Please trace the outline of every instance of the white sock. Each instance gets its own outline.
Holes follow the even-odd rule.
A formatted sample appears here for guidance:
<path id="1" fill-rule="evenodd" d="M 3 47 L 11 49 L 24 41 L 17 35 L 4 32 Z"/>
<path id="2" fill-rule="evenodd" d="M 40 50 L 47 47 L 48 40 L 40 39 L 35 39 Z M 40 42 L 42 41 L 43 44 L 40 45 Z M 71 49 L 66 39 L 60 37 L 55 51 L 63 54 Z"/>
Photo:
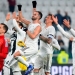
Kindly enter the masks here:
<path id="1" fill-rule="evenodd" d="M 34 74 L 32 75 L 39 75 L 39 72 L 34 72 Z"/>
<path id="2" fill-rule="evenodd" d="M 22 75 L 20 71 L 15 71 L 17 72 L 13 72 L 13 75 Z"/>
<path id="3" fill-rule="evenodd" d="M 20 56 L 17 56 L 15 59 L 17 60 L 28 67 L 29 65 L 28 61 L 27 63 L 25 59 L 24 61 L 24 58 Z"/>

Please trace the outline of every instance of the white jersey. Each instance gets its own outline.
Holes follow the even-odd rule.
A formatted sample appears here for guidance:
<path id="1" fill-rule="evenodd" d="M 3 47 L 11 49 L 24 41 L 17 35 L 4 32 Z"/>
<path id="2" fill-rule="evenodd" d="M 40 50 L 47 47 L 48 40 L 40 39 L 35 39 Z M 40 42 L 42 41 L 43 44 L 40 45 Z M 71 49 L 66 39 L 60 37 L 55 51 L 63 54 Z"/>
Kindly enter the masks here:
<path id="1" fill-rule="evenodd" d="M 24 31 L 21 29 L 19 27 L 15 19 L 13 19 L 13 24 L 17 31 L 17 37 L 16 42 L 16 49 L 14 50 L 20 50 L 21 48 L 21 47 L 17 45 L 17 44 L 19 41 L 23 41 L 24 42 L 26 35 L 25 31 Z"/>
<path id="2" fill-rule="evenodd" d="M 40 41 L 40 52 L 43 54 L 53 54 L 53 48 L 54 47 L 50 46 L 50 44 L 46 43 L 41 40 Z M 41 33 L 44 37 L 48 38 L 49 33 L 50 34 L 54 36 L 55 36 L 55 28 L 52 26 L 50 26 L 46 28 L 44 27 L 41 32 Z"/>
<path id="3" fill-rule="evenodd" d="M 21 49 L 21 47 L 20 47 L 16 44 L 20 41 L 23 41 L 23 43 L 26 36 L 25 30 L 24 32 L 22 29 L 20 29 L 15 19 L 13 19 L 13 24 L 15 28 L 17 31 L 18 32 L 12 32 L 12 34 L 10 34 L 11 36 L 10 40 L 11 38 L 11 52 L 8 53 L 10 54 L 8 54 L 6 59 L 5 60 L 6 63 L 5 64 L 11 59 L 11 54 L 12 54 L 16 51 Z M 18 65 L 17 67 L 18 63 L 17 63 L 13 65 L 13 71 L 20 71 L 20 69 Z M 14 46 L 14 42 L 15 40 L 15 44 Z M 9 31 L 9 33 L 10 33 L 10 32 Z"/>
<path id="4" fill-rule="evenodd" d="M 35 37 L 37 38 L 32 39 L 27 35 L 26 34 L 26 39 L 25 44 L 33 50 L 38 50 L 38 44 L 39 34 Z M 34 30 L 37 26 L 40 26 L 40 24 L 38 23 L 34 24 L 29 24 L 28 29 L 32 34 Z"/>
<path id="5" fill-rule="evenodd" d="M 13 19 L 13 27 L 15 27 L 16 30 L 17 30 L 17 32 L 14 31 L 12 30 L 8 30 L 8 32 L 7 32 L 11 37 L 10 37 L 10 40 L 11 40 L 11 54 L 13 50 L 15 51 L 15 50 L 20 50 L 21 49 L 21 47 L 19 47 L 17 44 L 19 41 L 23 41 L 24 42 L 26 35 L 25 31 L 23 31 L 22 29 L 20 29 L 15 19 Z M 7 24 L 7 21 L 4 22 L 5 24 Z M 14 45 L 14 40 L 16 44 Z M 16 49 L 14 50 L 14 49 Z"/>

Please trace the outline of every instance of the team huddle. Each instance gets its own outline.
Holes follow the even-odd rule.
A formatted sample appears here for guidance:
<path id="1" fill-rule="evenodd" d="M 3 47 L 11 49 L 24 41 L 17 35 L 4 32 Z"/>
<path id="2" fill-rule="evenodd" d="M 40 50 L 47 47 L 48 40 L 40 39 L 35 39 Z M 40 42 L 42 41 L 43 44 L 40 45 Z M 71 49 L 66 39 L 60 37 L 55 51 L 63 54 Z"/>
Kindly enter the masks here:
<path id="1" fill-rule="evenodd" d="M 9 12 L 6 17 L 6 21 L 3 22 L 5 23 L 1 23 L 0 26 L 0 64 L 1 62 L 0 67 L 0 72 L 3 68 L 3 75 L 10 75 L 10 69 L 12 69 L 13 75 L 22 75 L 21 73 L 21 69 L 19 65 L 18 66 L 18 62 L 19 62 L 26 66 L 28 68 L 25 71 L 24 75 L 40 75 L 43 73 L 40 74 L 40 69 L 43 68 L 44 70 L 44 74 L 47 75 L 51 75 L 50 68 L 51 70 L 52 59 L 54 48 L 57 48 L 55 49 L 60 50 L 60 46 L 59 46 L 58 42 L 55 37 L 55 29 L 52 24 L 54 23 L 52 22 L 54 22 L 61 33 L 70 40 L 73 41 L 72 49 L 73 61 L 73 74 L 75 75 L 75 69 L 74 60 L 75 62 L 74 58 L 75 56 L 74 51 L 75 53 L 74 48 L 75 38 L 70 35 L 66 32 L 64 30 L 58 23 L 58 21 L 57 17 L 54 17 L 54 15 L 50 14 L 49 13 L 45 19 L 45 24 L 42 28 L 41 25 L 41 20 L 42 16 L 43 16 L 41 12 L 36 10 L 37 1 L 36 3 L 36 1 L 32 1 L 33 8 L 32 21 L 32 22 L 29 21 L 24 18 L 22 14 L 22 5 L 17 5 L 18 9 L 18 14 L 17 16 L 15 12 L 12 13 L 12 17 L 11 17 Z M 74 37 L 75 35 L 75 31 L 71 28 L 69 24 L 69 20 L 65 20 L 67 19 L 63 20 L 64 25 L 66 26 L 73 35 Z M 12 19 L 13 25 L 12 31 L 11 29 L 10 31 L 8 25 L 7 27 L 8 22 L 11 18 Z M 5 38 L 5 33 L 8 33 L 10 36 L 10 38 Z M 40 47 L 38 51 L 38 48 L 38 39 L 40 39 Z M 10 44 L 10 51 L 8 51 L 8 44 Z M 26 61 L 23 57 L 23 55 L 26 59 Z"/>

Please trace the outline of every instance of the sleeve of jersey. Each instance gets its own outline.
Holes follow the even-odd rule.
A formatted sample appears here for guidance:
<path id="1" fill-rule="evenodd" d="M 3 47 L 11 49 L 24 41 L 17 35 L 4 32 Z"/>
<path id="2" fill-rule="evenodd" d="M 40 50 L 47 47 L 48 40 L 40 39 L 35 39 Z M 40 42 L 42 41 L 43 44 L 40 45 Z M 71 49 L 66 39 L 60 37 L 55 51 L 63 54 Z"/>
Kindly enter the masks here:
<path id="1" fill-rule="evenodd" d="M 8 53 L 8 42 L 6 41 L 4 41 L 2 48 L 2 53 L 0 53 L 0 57 L 1 59 L 5 59 Z"/>
<path id="2" fill-rule="evenodd" d="M 52 26 L 49 30 L 49 35 L 51 35 L 55 36 L 55 28 L 53 27 Z"/>
<path id="3" fill-rule="evenodd" d="M 15 19 L 13 19 L 13 24 L 17 31 L 21 34 L 23 34 L 23 30 L 19 28 L 19 27 Z"/>
<path id="4" fill-rule="evenodd" d="M 75 30 L 71 28 L 70 31 L 73 36 L 75 36 Z"/>
<path id="5" fill-rule="evenodd" d="M 12 35 L 14 31 L 13 31 L 9 29 L 8 28 L 7 34 Z"/>
<path id="6" fill-rule="evenodd" d="M 58 24 L 57 26 L 59 30 L 63 35 L 69 39 L 71 38 L 71 35 L 69 33 L 65 32 L 63 28 Z"/>
<path id="7" fill-rule="evenodd" d="M 52 44 L 53 47 L 59 50 L 60 50 L 60 45 L 59 45 L 57 40 L 55 39 L 53 39 Z"/>
<path id="8" fill-rule="evenodd" d="M 12 35 L 13 31 L 9 29 L 8 28 L 7 34 Z M 7 25 L 8 21 L 5 20 L 4 23 L 5 24 Z"/>

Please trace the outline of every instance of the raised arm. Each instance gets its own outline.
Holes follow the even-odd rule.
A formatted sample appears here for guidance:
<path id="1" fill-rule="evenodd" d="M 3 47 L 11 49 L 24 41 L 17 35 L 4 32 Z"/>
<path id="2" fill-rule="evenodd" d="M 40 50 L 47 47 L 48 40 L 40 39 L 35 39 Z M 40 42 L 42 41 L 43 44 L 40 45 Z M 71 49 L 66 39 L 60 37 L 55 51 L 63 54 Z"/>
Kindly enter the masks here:
<path id="1" fill-rule="evenodd" d="M 64 19 L 63 22 L 66 27 L 67 27 L 74 37 L 75 37 L 75 30 L 71 28 L 69 20 Z"/>
<path id="2" fill-rule="evenodd" d="M 64 30 L 58 23 L 57 17 L 52 16 L 52 18 L 54 22 L 57 26 L 59 30 L 63 35 L 69 39 L 72 37 L 69 33 L 65 32 Z"/>
<path id="3" fill-rule="evenodd" d="M 15 17 L 16 19 L 16 14 L 17 13 L 13 12 L 13 25 L 19 34 L 20 33 L 22 35 L 23 35 L 23 31 L 24 30 L 20 29 L 19 25 L 16 20 Z"/>
<path id="4" fill-rule="evenodd" d="M 41 26 L 39 25 L 33 30 L 35 31 L 31 32 L 26 28 L 24 30 L 31 39 L 33 39 L 37 37 L 37 34 L 38 36 L 41 31 Z"/>
<path id="5" fill-rule="evenodd" d="M 22 5 L 18 5 L 19 17 L 19 18 L 21 21 L 22 22 L 26 24 L 27 25 L 31 24 L 29 23 L 31 22 L 27 20 L 23 17 L 21 9 L 22 7 Z"/>
<path id="6" fill-rule="evenodd" d="M 7 24 L 8 22 L 11 18 L 11 17 L 10 13 L 7 13 L 6 18 L 4 22 L 4 24 L 8 25 Z M 8 29 L 7 34 L 12 35 L 14 31 L 13 31 L 10 29 Z"/>
<path id="7" fill-rule="evenodd" d="M 37 2 L 36 1 L 32 1 L 33 11 L 34 13 L 36 10 Z"/>

